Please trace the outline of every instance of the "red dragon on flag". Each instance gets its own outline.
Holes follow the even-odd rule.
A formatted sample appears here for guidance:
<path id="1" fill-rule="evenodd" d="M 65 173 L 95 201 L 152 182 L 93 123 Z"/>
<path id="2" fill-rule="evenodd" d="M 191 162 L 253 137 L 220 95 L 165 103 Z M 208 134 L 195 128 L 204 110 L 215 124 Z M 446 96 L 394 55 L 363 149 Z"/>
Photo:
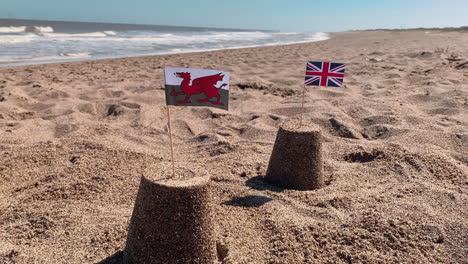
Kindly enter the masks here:
<path id="1" fill-rule="evenodd" d="M 170 68 L 165 68 L 166 88 L 166 102 L 168 105 L 203 106 L 211 106 L 228 110 L 229 84 L 229 73 L 217 71 L 200 69 L 180 68 Z M 220 81 L 221 83 L 217 86 Z"/>

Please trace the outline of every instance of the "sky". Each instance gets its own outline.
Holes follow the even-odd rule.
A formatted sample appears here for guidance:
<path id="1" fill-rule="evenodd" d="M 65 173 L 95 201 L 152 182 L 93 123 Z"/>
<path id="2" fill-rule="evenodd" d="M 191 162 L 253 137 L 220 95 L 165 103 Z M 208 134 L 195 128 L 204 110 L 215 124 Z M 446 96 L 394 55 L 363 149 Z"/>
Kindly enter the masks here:
<path id="1" fill-rule="evenodd" d="M 0 18 L 10 18 L 96 22 L 190 26 L 229 28 L 262 29 L 289 31 L 324 31 L 328 32 L 361 29 L 392 28 L 437 27 L 453 27 L 468 26 L 468 0 L 313 0 L 160 0 L 0 0 Z"/>

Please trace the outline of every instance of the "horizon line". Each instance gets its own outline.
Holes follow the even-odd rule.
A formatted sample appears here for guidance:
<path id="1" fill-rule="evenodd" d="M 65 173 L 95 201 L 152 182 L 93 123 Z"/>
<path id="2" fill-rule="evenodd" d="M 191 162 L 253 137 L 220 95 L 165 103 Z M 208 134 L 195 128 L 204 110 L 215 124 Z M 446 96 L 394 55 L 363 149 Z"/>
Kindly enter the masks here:
<path id="1" fill-rule="evenodd" d="M 74 23 L 97 24 L 121 25 L 142 26 L 149 26 L 147 27 L 156 26 L 170 27 L 179 28 L 187 28 L 206 29 L 229 30 L 233 30 L 256 31 L 264 31 L 269 32 L 267 31 L 273 32 L 280 31 L 282 30 L 266 29 L 259 29 L 237 28 L 216 27 L 196 26 L 186 26 L 174 25 L 152 24 L 138 24 L 140 23 L 134 24 L 130 23 L 112 22 L 107 22 L 85 21 L 77 21 L 65 20 L 43 19 L 39 19 L 17 18 L 8 18 L 0 17 L 0 20 L 8 20 L 27 21 L 50 22 Z"/>

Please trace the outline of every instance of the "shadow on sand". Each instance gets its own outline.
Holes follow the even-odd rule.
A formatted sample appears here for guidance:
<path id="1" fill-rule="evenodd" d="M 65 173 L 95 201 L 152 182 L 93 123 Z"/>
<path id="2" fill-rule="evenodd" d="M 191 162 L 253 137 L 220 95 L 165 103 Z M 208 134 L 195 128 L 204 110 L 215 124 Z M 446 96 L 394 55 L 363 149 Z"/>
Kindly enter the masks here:
<path id="1" fill-rule="evenodd" d="M 272 200 L 274 200 L 270 198 L 265 196 L 255 195 L 247 195 L 249 196 L 239 197 L 235 197 L 232 199 L 228 201 L 222 203 L 222 204 L 227 205 L 243 207 L 259 207 Z"/>
<path id="2" fill-rule="evenodd" d="M 115 255 L 110 256 L 105 259 L 101 261 L 96 263 L 97 264 L 122 264 L 123 262 L 123 251 L 119 251 L 114 254 Z"/>
<path id="3" fill-rule="evenodd" d="M 250 195 L 242 197 L 235 197 L 228 201 L 221 203 L 225 205 L 244 207 L 259 207 L 273 200 L 268 197 L 260 195 Z M 263 191 L 267 190 L 275 192 L 282 192 L 286 189 L 271 185 L 265 181 L 263 176 L 258 176 L 248 179 L 245 184 L 249 187 L 253 189 Z M 119 251 L 114 254 L 110 256 L 105 259 L 98 262 L 95 264 L 123 264 L 123 251 Z"/>
<path id="4" fill-rule="evenodd" d="M 282 192 L 286 189 L 283 188 L 274 186 L 265 181 L 264 176 L 256 176 L 247 180 L 245 184 L 249 187 L 253 189 L 262 191 L 267 190 L 275 192 Z"/>

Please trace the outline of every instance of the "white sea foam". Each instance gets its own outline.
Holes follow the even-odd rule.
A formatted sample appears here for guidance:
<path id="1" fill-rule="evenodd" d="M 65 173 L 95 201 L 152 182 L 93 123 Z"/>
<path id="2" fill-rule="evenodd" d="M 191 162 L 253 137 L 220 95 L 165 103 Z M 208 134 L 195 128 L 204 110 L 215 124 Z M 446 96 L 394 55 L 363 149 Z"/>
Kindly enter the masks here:
<path id="1" fill-rule="evenodd" d="M 34 36 L 22 35 L 6 35 L 4 36 L 0 35 L 0 44 L 11 44 L 24 43 L 31 42 L 34 38 Z"/>
<path id="2" fill-rule="evenodd" d="M 254 41 L 267 38 L 272 36 L 271 34 L 260 32 L 208 32 L 208 33 L 192 35 L 183 35 L 167 34 L 156 36 L 148 36 L 136 38 L 136 40 L 141 41 L 156 41 L 167 44 L 184 43 L 209 43 L 225 41 L 238 41 L 245 40 Z"/>
<path id="3" fill-rule="evenodd" d="M 330 38 L 329 34 L 322 32 L 316 32 L 310 40 L 317 41 L 321 41 L 326 40 Z"/>
<path id="4" fill-rule="evenodd" d="M 80 38 L 99 37 L 105 37 L 109 36 L 105 33 L 103 32 L 94 32 L 90 33 L 75 33 L 71 34 L 63 33 L 45 33 L 44 36 L 52 38 L 57 38 L 57 40 L 80 40 Z"/>
<path id="5" fill-rule="evenodd" d="M 269 43 L 276 44 L 274 43 L 282 44 L 286 42 L 291 42 L 282 38 L 287 37 L 291 37 L 302 33 L 290 33 L 248 32 L 210 32 L 195 34 L 172 34 L 170 33 L 160 34 L 152 32 L 143 32 L 135 35 L 127 34 L 120 34 L 113 31 L 82 33 L 49 33 L 43 30 L 41 36 L 47 37 L 48 39 L 58 41 L 101 41 L 130 42 L 152 42 L 156 44 L 175 45 L 182 44 L 205 43 L 214 43 L 242 41 L 243 42 L 253 42 L 265 40 Z M 308 36 L 303 36 L 302 39 L 292 40 L 292 42 L 312 41 L 328 39 L 328 35 L 324 33 L 315 33 Z"/>
<path id="6" fill-rule="evenodd" d="M 60 55 L 61 57 L 76 58 L 84 58 L 89 57 L 92 55 L 89 53 L 85 53 L 86 52 L 82 53 L 61 53 Z"/>
<path id="7" fill-rule="evenodd" d="M 86 59 L 91 57 L 91 54 L 87 53 L 63 53 L 58 56 L 45 56 L 33 57 L 11 58 L 4 58 L 0 57 L 0 65 L 10 66 L 15 65 L 23 65 L 32 64 L 45 63 L 58 62 L 78 60 Z"/>
<path id="8" fill-rule="evenodd" d="M 25 26 L 20 27 L 16 27 L 10 26 L 12 27 L 0 27 L 0 33 L 17 33 L 24 32 L 26 28 Z"/>
<path id="9" fill-rule="evenodd" d="M 32 26 L 27 26 L 24 31 L 28 33 L 32 33 L 36 34 L 41 35 L 45 33 L 50 33 L 54 32 L 54 29 L 51 27 Z"/>
<path id="10" fill-rule="evenodd" d="M 0 27 L 0 33 L 22 33 L 26 32 L 33 33 L 49 33 L 54 32 L 54 29 L 52 27 L 32 26 L 23 26 L 15 27 L 11 26 L 9 27 Z"/>
<path id="11" fill-rule="evenodd" d="M 193 52 L 226 49 L 290 44 L 324 40 L 329 38 L 327 33 L 288 32 L 267 32 L 255 31 L 251 32 L 205 31 L 195 31 L 191 32 L 181 31 L 162 32 L 145 30 L 141 31 L 94 31 L 84 32 L 62 31 L 56 32 L 50 27 L 33 27 L 28 30 L 24 27 L 0 27 L 0 64 L 21 64 L 86 59 L 110 58 L 131 56 L 165 54 Z"/>
<path id="12" fill-rule="evenodd" d="M 31 62 L 35 62 L 52 61 L 63 60 L 64 58 L 60 56 L 41 56 L 43 57 L 25 58 L 1 58 L 0 56 L 0 64 L 20 63 Z"/>

